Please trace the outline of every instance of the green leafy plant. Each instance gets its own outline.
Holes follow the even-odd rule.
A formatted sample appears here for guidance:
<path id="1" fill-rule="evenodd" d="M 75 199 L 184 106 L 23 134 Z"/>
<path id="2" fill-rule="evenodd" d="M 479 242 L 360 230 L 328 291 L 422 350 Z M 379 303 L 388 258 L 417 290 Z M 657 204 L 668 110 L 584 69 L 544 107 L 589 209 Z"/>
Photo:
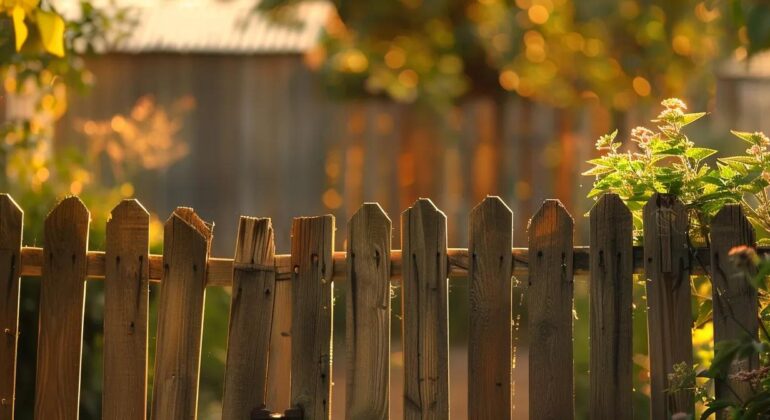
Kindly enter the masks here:
<path id="1" fill-rule="evenodd" d="M 653 122 L 657 126 L 653 129 L 645 127 L 634 128 L 631 133 L 631 141 L 636 144 L 636 150 L 620 151 L 621 144 L 617 139 L 617 131 L 600 137 L 596 144 L 598 150 L 605 152 L 604 156 L 588 161 L 594 166 L 583 174 L 596 178 L 588 197 L 596 197 L 609 192 L 618 194 L 633 213 L 637 237 L 641 236 L 642 222 L 641 209 L 655 192 L 676 194 L 685 206 L 690 216 L 691 240 L 697 243 L 708 242 L 708 228 L 711 217 L 727 203 L 741 203 L 761 236 L 766 236 L 770 229 L 770 198 L 767 191 L 770 178 L 770 139 L 762 133 L 731 132 L 738 138 L 750 144 L 745 155 L 719 158 L 713 167 L 707 160 L 718 152 L 713 149 L 698 146 L 682 131 L 685 127 L 703 117 L 706 113 L 686 113 L 687 105 L 674 97 L 661 102 L 664 108 Z"/>

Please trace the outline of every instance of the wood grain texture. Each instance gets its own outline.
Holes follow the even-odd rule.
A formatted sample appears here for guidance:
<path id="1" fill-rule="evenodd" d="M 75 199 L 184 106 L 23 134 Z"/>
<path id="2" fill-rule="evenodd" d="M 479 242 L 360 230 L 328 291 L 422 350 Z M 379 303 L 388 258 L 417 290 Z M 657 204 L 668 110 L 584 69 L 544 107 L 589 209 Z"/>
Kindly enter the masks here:
<path id="1" fill-rule="evenodd" d="M 546 200 L 531 220 L 528 228 L 530 273 L 527 291 L 528 325 L 530 337 L 529 358 L 529 399 L 530 419 L 572 419 L 574 415 L 573 354 L 573 272 L 572 257 L 574 221 L 558 200 Z"/>
<path id="2" fill-rule="evenodd" d="M 241 216 L 235 250 L 232 297 L 231 302 L 223 403 L 223 420 L 247 419 L 253 409 L 267 406 L 265 400 L 268 369 L 268 357 L 275 292 L 275 276 L 274 257 L 275 253 L 274 236 L 271 219 L 267 218 L 254 218 Z"/>
<path id="3" fill-rule="evenodd" d="M 353 420 L 387 420 L 389 416 L 390 344 L 390 257 L 392 226 L 391 221 L 379 205 L 375 203 L 366 203 L 353 215 L 348 225 L 348 243 L 346 309 L 346 342 L 347 358 L 346 418 Z"/>
<path id="4" fill-rule="evenodd" d="M 292 338 L 291 389 L 291 405 L 302 410 L 306 419 L 317 420 L 330 418 L 332 374 L 332 285 L 334 235 L 335 227 L 333 215 L 295 219 L 292 226 L 292 265 L 294 269 L 292 280 L 292 321 L 291 334 Z"/>
<path id="5" fill-rule="evenodd" d="M 80 376 L 85 291 L 86 261 L 90 215 L 83 203 L 77 197 L 69 197 L 60 202 L 46 218 L 44 228 L 44 250 L 45 256 L 40 288 L 40 302 L 35 405 L 35 419 L 77 419 L 79 410 Z"/>
<path id="6" fill-rule="evenodd" d="M 288 281 L 277 281 L 275 285 L 275 291 L 274 306 L 269 347 L 269 355 L 266 397 L 266 407 L 274 412 L 282 412 L 291 406 L 291 368 L 292 342 L 291 337 L 292 315 L 292 283 Z"/>
<path id="7" fill-rule="evenodd" d="M 736 266 L 730 259 L 729 252 L 734 247 L 742 245 L 754 247 L 755 243 L 754 229 L 745 216 L 740 205 L 726 205 L 714 217 L 711 224 L 711 265 L 714 341 L 734 340 L 749 336 L 755 339 L 758 335 L 758 299 L 756 289 L 751 285 L 750 278 L 744 268 Z M 749 383 L 731 380 L 725 382 L 717 379 L 715 388 L 716 398 L 746 401 L 753 393 Z M 750 371 L 759 367 L 759 363 L 756 353 L 750 358 L 734 360 L 729 373 L 733 374 L 739 371 Z M 727 418 L 725 414 L 719 418 Z"/>
<path id="8" fill-rule="evenodd" d="M 23 219 L 23 212 L 9 195 L 0 193 L 0 418 L 4 419 L 13 420 L 15 403 L 16 358 L 17 353 L 19 312 L 22 233 Z"/>
<path id="9" fill-rule="evenodd" d="M 468 419 L 510 419 L 511 413 L 512 333 L 512 287 L 511 276 L 512 256 L 510 250 L 513 238 L 513 213 L 499 197 L 487 197 L 471 211 L 470 220 L 469 251 L 472 262 L 469 268 L 469 315 L 468 374 Z"/>
<path id="10" fill-rule="evenodd" d="M 197 404 L 201 345 L 206 279 L 206 266 L 212 235 L 211 227 L 205 223 L 189 208 L 178 207 L 164 225 L 164 273 L 158 306 L 158 322 L 152 407 L 152 420 L 197 419 Z"/>
<path id="11" fill-rule="evenodd" d="M 687 246 L 687 215 L 683 204 L 673 195 L 655 193 L 645 205 L 643 211 L 645 268 L 647 301 L 648 333 L 651 385 L 651 417 L 655 419 L 660 418 L 668 418 L 675 413 L 694 413 L 693 392 L 682 391 L 674 394 L 668 393 L 668 374 L 672 372 L 675 364 L 684 362 L 691 367 L 693 363 L 691 328 L 693 323 L 691 311 L 689 270 L 690 264 Z"/>
<path id="12" fill-rule="evenodd" d="M 149 236 L 149 214 L 137 200 L 124 200 L 113 209 L 106 230 L 104 306 L 104 384 L 102 412 L 105 419 L 142 419 L 146 418 L 148 321 L 149 291 L 149 271 L 148 258 Z"/>
<path id="13" fill-rule="evenodd" d="M 590 255 L 590 388 L 589 417 L 598 420 L 633 419 L 632 346 L 632 301 L 633 275 L 632 214 L 616 194 L 606 194 L 599 199 L 590 212 L 590 246 L 592 251 Z"/>
<path id="14" fill-rule="evenodd" d="M 449 419 L 448 322 L 448 295 L 446 217 L 429 199 L 419 199 L 401 215 L 402 235 L 402 254 L 404 258 L 402 292 L 402 323 L 404 366 L 404 418 L 408 420 L 415 419 Z"/>

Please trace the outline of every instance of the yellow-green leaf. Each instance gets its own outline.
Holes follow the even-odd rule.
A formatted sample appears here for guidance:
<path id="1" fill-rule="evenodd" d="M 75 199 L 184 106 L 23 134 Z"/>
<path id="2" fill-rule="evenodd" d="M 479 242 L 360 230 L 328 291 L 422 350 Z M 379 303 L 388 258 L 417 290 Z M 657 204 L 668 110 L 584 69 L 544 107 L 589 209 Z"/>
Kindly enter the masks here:
<path id="1" fill-rule="evenodd" d="M 14 30 L 16 52 L 20 51 L 27 38 L 28 34 L 28 29 L 24 21 L 26 13 L 22 7 L 18 5 L 15 5 L 12 11 L 12 15 Z"/>
<path id="2" fill-rule="evenodd" d="M 60 57 L 64 56 L 64 34 L 65 24 L 63 19 L 56 13 L 38 10 L 36 15 L 37 19 L 37 24 L 41 37 L 44 48 L 50 53 Z"/>

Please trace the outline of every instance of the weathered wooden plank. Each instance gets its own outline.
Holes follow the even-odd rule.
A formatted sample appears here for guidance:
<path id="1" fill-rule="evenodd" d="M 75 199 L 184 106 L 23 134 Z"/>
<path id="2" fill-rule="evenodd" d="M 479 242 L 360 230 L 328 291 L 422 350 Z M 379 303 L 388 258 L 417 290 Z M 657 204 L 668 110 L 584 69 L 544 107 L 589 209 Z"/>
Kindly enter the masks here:
<path id="1" fill-rule="evenodd" d="M 197 417 L 197 407 L 200 355 L 206 279 L 206 264 L 210 249 L 212 229 L 189 208 L 178 207 L 164 225 L 164 271 L 158 307 L 157 349 L 156 353 L 152 405 L 152 416 L 153 420 L 168 419 L 193 419 Z"/>
<path id="2" fill-rule="evenodd" d="M 292 265 L 294 269 L 292 280 L 292 318 L 291 337 L 292 341 L 291 386 L 291 406 L 302 410 L 306 419 L 330 419 L 332 371 L 332 290 L 333 255 L 335 225 L 333 216 L 327 215 L 318 217 L 295 218 L 292 225 Z"/>
<path id="3" fill-rule="evenodd" d="M 683 391 L 673 394 L 668 392 L 668 374 L 673 372 L 673 365 L 684 362 L 691 367 L 693 362 L 691 329 L 692 324 L 689 271 L 690 263 L 687 245 L 687 215 L 683 204 L 675 196 L 667 194 L 654 194 L 643 209 L 645 270 L 646 279 L 648 339 L 651 383 L 651 418 L 668 418 L 675 413 L 694 413 L 693 392 Z"/>
<path id="4" fill-rule="evenodd" d="M 113 209 L 106 227 L 104 321 L 104 385 L 102 413 L 104 419 L 142 419 L 146 418 L 148 319 L 149 293 L 149 267 L 148 262 L 149 230 L 149 214 L 137 200 L 125 200 Z"/>
<path id="5" fill-rule="evenodd" d="M 267 218 L 254 218 L 241 216 L 235 251 L 232 296 L 231 303 L 223 402 L 223 420 L 248 418 L 253 409 L 267 406 L 265 400 L 268 369 L 268 352 L 270 340 L 275 291 L 275 276 L 274 257 L 275 253 L 274 236 L 271 219 Z"/>
<path id="6" fill-rule="evenodd" d="M 574 221 L 558 200 L 546 200 L 530 222 L 528 231 L 530 272 L 527 291 L 528 329 L 530 336 L 529 359 L 529 406 L 531 419 L 572 419 L 574 415 L 573 356 L 572 345 L 573 323 L 573 257 L 572 252 Z"/>
<path id="7" fill-rule="evenodd" d="M 633 419 L 632 400 L 632 299 L 633 277 L 632 214 L 616 194 L 606 194 L 599 199 L 590 212 L 590 246 L 592 251 L 590 255 L 590 389 L 589 416 L 593 419 Z"/>
<path id="8" fill-rule="evenodd" d="M 711 222 L 711 269 L 714 337 L 714 341 L 733 340 L 748 336 L 756 339 L 758 332 L 758 302 L 757 291 L 751 284 L 750 279 L 744 268 L 736 266 L 730 259 L 728 255 L 732 248 L 740 245 L 755 246 L 754 229 L 745 216 L 740 205 L 726 205 L 717 214 Z M 716 398 L 746 401 L 753 393 L 750 384 L 744 381 L 729 380 L 725 382 L 717 379 L 715 388 Z M 759 362 L 756 353 L 752 358 L 736 360 L 731 367 L 730 374 L 740 371 L 750 371 L 759 367 Z"/>
<path id="9" fill-rule="evenodd" d="M 13 420 L 14 416 L 17 342 L 18 342 L 19 300 L 20 296 L 19 281 L 21 266 L 21 255 L 23 212 L 9 195 L 0 193 L 0 363 L 0 418 Z"/>
<path id="10" fill-rule="evenodd" d="M 512 212 L 499 197 L 488 197 L 471 211 L 470 222 L 469 251 L 472 262 L 469 268 L 469 285 L 470 313 L 468 355 L 468 417 L 472 419 L 511 419 L 512 331 L 512 287 L 511 276 L 512 256 L 509 251 L 513 240 Z"/>
<path id="11" fill-rule="evenodd" d="M 269 347 L 269 354 L 266 401 L 267 408 L 274 412 L 282 412 L 290 407 L 291 401 L 291 368 L 292 342 L 291 337 L 292 315 L 292 283 L 288 281 L 277 281 L 275 285 L 275 291 L 274 306 Z"/>
<path id="12" fill-rule="evenodd" d="M 446 217 L 429 199 L 419 199 L 401 215 L 403 260 L 402 307 L 404 370 L 404 419 L 447 419 L 449 415 L 448 323 L 448 291 Z"/>
<path id="13" fill-rule="evenodd" d="M 375 419 L 387 420 L 389 416 L 390 344 L 390 258 L 392 225 L 389 218 L 377 203 L 366 203 L 353 215 L 348 225 L 348 242 L 346 310 L 346 341 L 347 359 L 346 418 L 354 420 Z"/>
<path id="14" fill-rule="evenodd" d="M 45 256 L 41 281 L 35 405 L 35 419 L 77 419 L 79 410 L 80 375 L 84 308 L 85 298 L 86 256 L 90 215 L 83 203 L 76 197 L 69 197 L 60 202 L 46 218 L 44 228 L 44 247 Z"/>

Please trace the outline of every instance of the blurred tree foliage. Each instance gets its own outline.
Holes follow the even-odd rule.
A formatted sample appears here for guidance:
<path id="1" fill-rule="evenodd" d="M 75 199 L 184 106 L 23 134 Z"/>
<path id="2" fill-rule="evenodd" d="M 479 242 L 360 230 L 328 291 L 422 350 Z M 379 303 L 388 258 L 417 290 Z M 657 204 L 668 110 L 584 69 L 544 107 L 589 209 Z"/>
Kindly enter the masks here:
<path id="1" fill-rule="evenodd" d="M 586 2 L 563 0 L 450 0 L 349 1 L 336 0 L 339 20 L 329 23 L 323 46 L 308 58 L 323 73 L 333 93 L 346 96 L 383 95 L 405 102 L 417 101 L 443 106 L 467 95 L 483 93 L 500 94 L 510 91 L 520 96 L 566 108 L 579 105 L 584 98 L 598 98 L 605 107 L 622 111 L 649 99 L 682 94 L 695 85 L 700 92 L 712 76 L 711 65 L 714 59 L 734 54 L 738 59 L 770 47 L 770 4 L 760 0 L 688 1 L 640 0 L 601 0 Z M 280 19 L 291 19 L 292 6 L 299 0 L 263 0 L 256 9 L 270 12 Z"/>

